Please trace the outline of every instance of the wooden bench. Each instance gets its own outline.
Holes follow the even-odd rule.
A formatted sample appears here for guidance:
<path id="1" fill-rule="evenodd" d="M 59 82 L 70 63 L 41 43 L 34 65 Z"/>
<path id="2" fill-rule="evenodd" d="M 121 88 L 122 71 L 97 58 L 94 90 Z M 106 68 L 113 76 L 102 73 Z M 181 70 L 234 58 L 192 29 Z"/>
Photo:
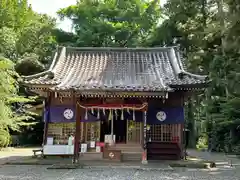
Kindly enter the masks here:
<path id="1" fill-rule="evenodd" d="M 40 152 L 40 155 L 43 156 L 43 149 L 34 149 L 36 150 L 32 150 L 34 154 L 33 157 L 37 157 L 38 154 L 36 153 Z"/>

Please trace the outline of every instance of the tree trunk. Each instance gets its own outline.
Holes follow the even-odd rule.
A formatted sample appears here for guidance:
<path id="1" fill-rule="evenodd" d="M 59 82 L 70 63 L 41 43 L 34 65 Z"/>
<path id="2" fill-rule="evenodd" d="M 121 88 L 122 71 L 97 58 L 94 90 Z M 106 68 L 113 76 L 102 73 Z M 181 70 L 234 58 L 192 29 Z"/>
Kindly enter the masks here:
<path id="1" fill-rule="evenodd" d="M 196 131 L 195 124 L 197 123 L 195 123 L 193 106 L 193 101 L 191 97 L 189 97 L 188 100 L 188 107 L 187 105 L 188 112 L 187 114 L 188 118 L 187 116 L 188 122 L 188 129 L 190 130 L 189 139 L 189 148 L 196 148 Z"/>

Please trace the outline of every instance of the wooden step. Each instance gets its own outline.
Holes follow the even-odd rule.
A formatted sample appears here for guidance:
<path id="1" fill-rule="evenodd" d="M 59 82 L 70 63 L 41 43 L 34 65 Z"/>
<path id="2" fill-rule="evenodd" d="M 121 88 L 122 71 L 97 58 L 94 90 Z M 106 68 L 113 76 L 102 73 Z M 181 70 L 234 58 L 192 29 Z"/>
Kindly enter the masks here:
<path id="1" fill-rule="evenodd" d="M 167 142 L 149 142 L 147 145 L 147 156 L 149 160 L 176 160 L 180 159 L 181 154 L 181 150 L 178 144 L 177 143 Z"/>
<path id="2" fill-rule="evenodd" d="M 176 148 L 172 149 L 148 149 L 148 153 L 155 154 L 160 154 L 158 153 L 163 154 L 178 154 L 179 153 L 179 149 L 174 149 Z"/>
<path id="3" fill-rule="evenodd" d="M 149 155 L 148 153 L 147 159 L 150 160 L 180 160 L 180 156 L 176 155 L 178 154 L 173 155 L 169 155 L 163 154 L 165 155 L 158 155 L 160 154 L 156 155 Z"/>

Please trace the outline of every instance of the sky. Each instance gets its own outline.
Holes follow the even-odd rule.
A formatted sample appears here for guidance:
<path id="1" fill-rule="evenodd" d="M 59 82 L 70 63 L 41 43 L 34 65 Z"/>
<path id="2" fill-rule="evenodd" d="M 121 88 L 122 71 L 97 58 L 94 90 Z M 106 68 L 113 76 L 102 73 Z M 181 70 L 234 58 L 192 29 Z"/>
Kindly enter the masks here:
<path id="1" fill-rule="evenodd" d="M 39 12 L 37 13 L 42 13 L 47 14 L 53 17 L 58 18 L 57 14 L 56 13 L 60 8 L 64 8 L 70 5 L 72 5 L 76 3 L 76 0 L 28 0 L 29 4 L 31 4 L 34 11 Z M 67 20 L 61 21 L 59 19 L 57 20 L 58 26 L 58 27 L 66 31 L 70 31 L 72 30 L 71 21 Z M 167 1 L 165 0 L 161 0 L 161 4 L 163 4 Z"/>

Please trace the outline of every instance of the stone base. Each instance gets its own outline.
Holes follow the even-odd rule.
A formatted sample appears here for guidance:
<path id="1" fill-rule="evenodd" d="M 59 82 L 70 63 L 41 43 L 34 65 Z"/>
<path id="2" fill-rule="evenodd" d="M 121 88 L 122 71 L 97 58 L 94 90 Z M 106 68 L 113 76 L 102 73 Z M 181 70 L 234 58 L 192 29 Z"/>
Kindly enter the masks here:
<path id="1" fill-rule="evenodd" d="M 146 160 L 142 160 L 142 164 L 148 164 L 148 161 Z"/>

